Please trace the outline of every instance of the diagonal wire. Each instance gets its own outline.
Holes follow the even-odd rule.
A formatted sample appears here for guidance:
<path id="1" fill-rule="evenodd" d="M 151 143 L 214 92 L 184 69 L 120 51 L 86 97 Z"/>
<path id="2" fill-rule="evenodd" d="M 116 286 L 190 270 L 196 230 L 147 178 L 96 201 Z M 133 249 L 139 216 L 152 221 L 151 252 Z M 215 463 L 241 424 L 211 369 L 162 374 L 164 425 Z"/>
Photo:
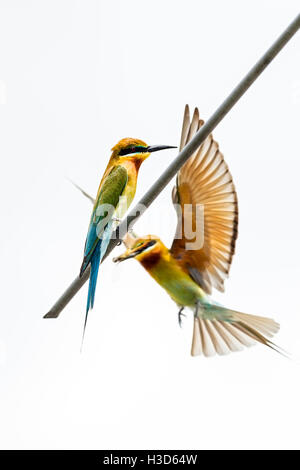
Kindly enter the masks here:
<path id="1" fill-rule="evenodd" d="M 279 53 L 298 30 L 300 27 L 300 14 L 299 14 L 251 69 L 198 132 L 194 137 L 180 153 L 145 194 L 139 202 L 119 226 L 118 231 L 113 236 L 107 251 L 106 256 L 110 253 L 120 240 L 118 233 L 125 235 L 128 226 L 132 226 L 176 174 L 181 167 L 201 144 L 236 103 L 275 57 Z M 87 269 L 81 278 L 77 277 L 43 318 L 57 318 L 60 313 L 85 283 L 89 277 L 90 269 Z"/>

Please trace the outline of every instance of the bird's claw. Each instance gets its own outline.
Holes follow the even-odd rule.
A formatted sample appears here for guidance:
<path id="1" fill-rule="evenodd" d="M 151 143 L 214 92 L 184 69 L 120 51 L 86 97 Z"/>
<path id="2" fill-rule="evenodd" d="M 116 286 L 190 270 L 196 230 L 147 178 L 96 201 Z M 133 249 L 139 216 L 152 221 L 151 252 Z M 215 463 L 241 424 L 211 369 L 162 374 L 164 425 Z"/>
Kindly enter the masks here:
<path id="1" fill-rule="evenodd" d="M 181 329 L 182 325 L 182 317 L 186 317 L 187 316 L 183 313 L 182 313 L 184 308 L 184 307 L 180 309 L 178 313 L 178 323 Z"/>

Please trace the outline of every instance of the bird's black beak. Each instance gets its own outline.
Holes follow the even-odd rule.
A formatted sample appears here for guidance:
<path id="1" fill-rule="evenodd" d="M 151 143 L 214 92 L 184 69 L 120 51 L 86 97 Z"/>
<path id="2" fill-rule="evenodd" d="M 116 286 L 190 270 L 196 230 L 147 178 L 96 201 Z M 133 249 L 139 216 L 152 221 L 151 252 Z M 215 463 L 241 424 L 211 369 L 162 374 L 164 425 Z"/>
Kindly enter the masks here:
<path id="1" fill-rule="evenodd" d="M 146 151 L 151 153 L 154 152 L 166 149 L 170 149 L 177 148 L 176 146 L 158 145 L 153 145 L 155 146 L 148 146 Z"/>
<path id="2" fill-rule="evenodd" d="M 140 248 L 126 250 L 123 254 L 117 257 L 113 258 L 113 262 L 116 263 L 118 263 L 135 257 L 144 251 L 144 249 L 152 245 L 147 245 L 146 247 L 145 245 Z"/>
<path id="3" fill-rule="evenodd" d="M 119 263 L 126 260 L 133 258 L 139 254 L 140 253 L 135 251 L 131 252 L 127 251 L 121 255 L 117 257 L 114 257 L 112 261 L 115 263 Z"/>
<path id="4" fill-rule="evenodd" d="M 116 262 L 121 262 L 135 257 L 140 254 L 145 250 L 150 247 L 156 244 L 156 240 L 149 240 L 148 242 L 143 244 L 140 247 L 139 245 L 135 248 L 130 248 L 126 250 L 123 254 L 117 257 L 113 258 L 113 262 L 118 263 Z"/>

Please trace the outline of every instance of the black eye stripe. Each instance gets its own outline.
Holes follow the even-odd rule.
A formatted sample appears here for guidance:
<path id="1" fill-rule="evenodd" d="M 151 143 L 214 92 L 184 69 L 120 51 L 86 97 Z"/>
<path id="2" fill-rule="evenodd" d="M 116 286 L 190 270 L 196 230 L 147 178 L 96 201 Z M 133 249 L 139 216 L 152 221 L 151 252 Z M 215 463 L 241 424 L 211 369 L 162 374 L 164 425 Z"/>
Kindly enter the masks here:
<path id="1" fill-rule="evenodd" d="M 122 156 L 135 153 L 140 153 L 147 152 L 147 147 L 139 146 L 131 146 L 120 150 L 119 155 Z"/>
<path id="2" fill-rule="evenodd" d="M 150 240 L 150 241 L 137 250 L 138 255 L 140 253 L 141 253 L 150 247 L 156 244 L 156 241 L 154 240 Z"/>
<path id="3" fill-rule="evenodd" d="M 156 240 L 152 240 L 147 244 L 147 248 L 150 248 L 148 247 L 152 246 L 156 244 Z"/>

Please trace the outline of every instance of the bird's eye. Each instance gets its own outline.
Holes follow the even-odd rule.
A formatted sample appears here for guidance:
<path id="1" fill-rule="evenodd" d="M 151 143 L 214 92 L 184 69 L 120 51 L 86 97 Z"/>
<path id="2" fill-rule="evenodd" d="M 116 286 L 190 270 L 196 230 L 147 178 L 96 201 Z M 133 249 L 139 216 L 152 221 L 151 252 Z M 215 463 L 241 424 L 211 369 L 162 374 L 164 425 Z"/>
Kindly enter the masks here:
<path id="1" fill-rule="evenodd" d="M 119 155 L 123 156 L 126 155 L 131 154 L 136 152 L 136 150 L 135 146 L 130 146 L 126 148 L 120 150 Z"/>

